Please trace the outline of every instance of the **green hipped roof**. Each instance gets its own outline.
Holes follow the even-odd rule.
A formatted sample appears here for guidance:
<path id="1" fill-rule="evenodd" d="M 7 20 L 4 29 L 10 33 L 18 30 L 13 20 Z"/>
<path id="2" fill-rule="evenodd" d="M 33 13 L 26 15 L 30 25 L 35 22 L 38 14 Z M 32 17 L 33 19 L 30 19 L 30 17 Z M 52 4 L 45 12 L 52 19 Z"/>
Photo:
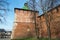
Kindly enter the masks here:
<path id="1" fill-rule="evenodd" d="M 21 9 L 25 9 L 30 10 L 27 6 L 25 6 Z"/>

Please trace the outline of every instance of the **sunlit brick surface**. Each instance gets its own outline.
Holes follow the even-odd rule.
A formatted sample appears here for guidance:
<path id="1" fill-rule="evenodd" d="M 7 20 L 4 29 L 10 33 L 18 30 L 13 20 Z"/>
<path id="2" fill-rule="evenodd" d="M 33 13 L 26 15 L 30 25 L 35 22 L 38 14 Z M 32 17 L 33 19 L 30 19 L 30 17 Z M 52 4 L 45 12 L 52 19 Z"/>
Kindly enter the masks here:
<path id="1" fill-rule="evenodd" d="M 12 38 L 18 38 L 27 37 L 36 36 L 35 32 L 35 28 L 34 24 L 35 26 L 34 21 L 34 11 L 30 10 L 16 9 L 15 10 L 15 16 L 14 27 L 12 33 Z M 51 34 L 52 39 L 53 38 L 58 37 L 60 37 L 60 5 L 52 9 L 47 12 L 48 15 L 47 18 L 49 23 L 48 23 L 47 23 L 49 26 L 49 24 L 50 23 Z M 36 10 L 35 14 L 36 12 L 36 21 L 37 19 L 36 23 L 37 27 L 39 30 L 39 37 L 48 37 L 48 35 L 47 28 L 45 16 L 45 14 L 43 14 L 39 16 L 38 17 L 38 12 Z"/>
<path id="2" fill-rule="evenodd" d="M 51 34 L 52 38 L 59 37 L 60 39 L 60 5 L 52 9 L 47 12 L 48 16 L 47 17 L 48 21 L 47 22 L 49 22 L 49 23 L 46 23 L 48 24 L 48 26 L 50 22 L 50 25 Z M 39 15 L 40 21 L 41 32 L 40 30 L 41 34 L 41 36 L 44 36 L 42 37 L 47 36 L 48 36 L 47 29 L 47 24 L 46 26 L 45 14 L 44 14 L 40 16 Z"/>
<path id="3" fill-rule="evenodd" d="M 32 37 L 36 35 L 35 32 L 35 26 L 34 22 L 35 24 L 34 17 L 34 11 L 36 14 L 36 18 L 38 15 L 38 11 L 27 10 L 21 9 L 15 9 L 15 14 L 14 27 L 12 33 L 12 38 L 15 38 L 13 39 L 17 38 L 21 38 L 24 37 L 22 38 L 27 37 Z"/>

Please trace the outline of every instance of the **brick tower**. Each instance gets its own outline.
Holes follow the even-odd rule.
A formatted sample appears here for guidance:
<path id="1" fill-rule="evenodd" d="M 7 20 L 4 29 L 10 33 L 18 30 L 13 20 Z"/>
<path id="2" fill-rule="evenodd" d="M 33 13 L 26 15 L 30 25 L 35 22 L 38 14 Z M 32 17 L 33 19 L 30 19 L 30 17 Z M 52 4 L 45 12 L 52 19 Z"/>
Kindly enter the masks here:
<path id="1" fill-rule="evenodd" d="M 12 33 L 11 39 L 13 39 L 25 37 L 31 37 L 35 36 L 35 32 L 34 19 L 34 11 L 36 14 L 36 18 L 38 15 L 38 11 L 29 10 L 16 8 L 14 9 L 15 13 L 15 17 L 14 26 Z"/>

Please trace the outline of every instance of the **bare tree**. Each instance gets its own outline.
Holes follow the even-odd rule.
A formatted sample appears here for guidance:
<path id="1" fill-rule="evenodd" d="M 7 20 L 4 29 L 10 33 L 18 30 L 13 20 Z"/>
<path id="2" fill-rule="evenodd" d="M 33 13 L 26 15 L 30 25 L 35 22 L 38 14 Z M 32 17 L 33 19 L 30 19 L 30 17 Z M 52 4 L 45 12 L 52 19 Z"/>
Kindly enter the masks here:
<path id="1" fill-rule="evenodd" d="M 4 23 L 6 20 L 5 15 L 6 17 L 7 11 L 9 11 L 8 7 L 9 3 L 8 4 L 7 0 L 0 0 L 0 23 Z M 4 20 L 4 21 L 3 22 L 3 20 Z"/>
<path id="2" fill-rule="evenodd" d="M 28 4 L 29 8 L 35 11 L 36 10 L 40 11 L 39 10 L 41 9 L 44 14 L 45 12 L 45 17 L 46 21 L 47 29 L 49 40 L 51 40 L 51 33 L 50 28 L 50 24 L 52 17 L 51 18 L 52 14 L 50 16 L 50 20 L 48 17 L 48 13 L 47 15 L 48 10 L 52 9 L 55 5 L 56 7 L 57 1 L 58 0 L 29 0 Z M 36 27 L 36 22 L 35 24 Z M 36 15 L 35 13 L 34 15 Z M 36 16 L 34 17 L 36 18 Z M 36 21 L 36 19 L 34 20 Z M 37 3 L 37 1 L 38 1 L 38 2 Z"/>
<path id="3" fill-rule="evenodd" d="M 47 13 L 49 12 L 47 11 L 53 8 L 55 3 L 56 3 L 56 0 L 40 0 L 41 10 L 42 8 L 43 13 L 45 13 L 45 17 L 47 28 L 47 29 L 49 40 L 51 40 L 51 32 L 50 27 L 51 19 L 52 19 L 50 14 L 50 18 L 47 17 L 49 17 Z"/>
<path id="4" fill-rule="evenodd" d="M 36 5 L 36 0 L 29 0 L 28 5 L 28 7 L 32 10 L 36 11 L 37 10 Z M 35 29 L 37 40 L 39 40 L 39 30 L 38 25 L 36 21 L 36 13 L 34 11 L 34 18 L 33 18 L 35 22 L 34 25 L 35 23 Z"/>

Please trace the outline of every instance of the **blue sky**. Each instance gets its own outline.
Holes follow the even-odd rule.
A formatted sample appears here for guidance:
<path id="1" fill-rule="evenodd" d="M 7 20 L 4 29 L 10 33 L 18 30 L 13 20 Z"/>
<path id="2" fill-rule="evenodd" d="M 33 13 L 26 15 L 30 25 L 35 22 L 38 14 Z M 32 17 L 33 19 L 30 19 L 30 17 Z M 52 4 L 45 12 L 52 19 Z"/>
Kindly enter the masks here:
<path id="1" fill-rule="evenodd" d="M 14 8 L 21 8 L 25 5 L 23 4 L 28 0 L 8 0 L 9 4 L 9 6 L 8 6 L 10 10 L 11 11 L 7 12 L 8 14 L 6 16 L 6 20 L 7 20 L 6 24 L 1 24 L 0 22 L 0 28 L 2 28 L 6 30 L 12 30 L 13 28 L 14 16 Z"/>
<path id="2" fill-rule="evenodd" d="M 10 10 L 11 11 L 7 12 L 8 14 L 6 16 L 6 20 L 7 20 L 6 24 L 1 24 L 0 22 L 0 28 L 2 28 L 6 30 L 12 30 L 13 28 L 14 16 L 14 8 L 22 8 L 23 7 L 25 2 L 29 0 L 6 0 L 9 2 L 9 6 L 8 6 Z M 60 1 L 58 1 L 57 4 L 60 4 Z M 39 11 L 41 12 L 41 10 Z M 42 13 L 40 13 L 40 14 L 41 14 Z"/>

